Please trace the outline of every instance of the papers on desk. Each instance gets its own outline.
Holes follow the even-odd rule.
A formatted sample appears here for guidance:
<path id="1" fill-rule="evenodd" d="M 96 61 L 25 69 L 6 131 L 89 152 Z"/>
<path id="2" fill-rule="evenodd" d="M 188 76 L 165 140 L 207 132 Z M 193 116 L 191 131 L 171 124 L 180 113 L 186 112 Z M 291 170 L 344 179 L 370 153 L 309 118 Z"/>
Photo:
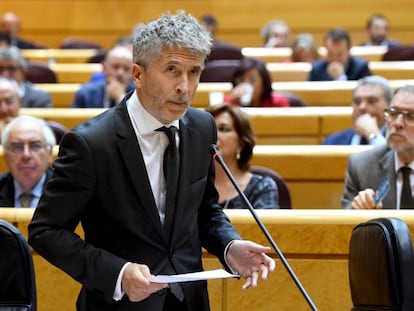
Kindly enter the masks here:
<path id="1" fill-rule="evenodd" d="M 158 283 L 171 283 L 184 282 L 204 280 L 214 279 L 227 278 L 237 278 L 240 276 L 233 274 L 229 273 L 222 269 L 218 269 L 216 270 L 205 271 L 199 272 L 182 274 L 172 275 L 157 275 L 152 278 L 151 282 Z"/>

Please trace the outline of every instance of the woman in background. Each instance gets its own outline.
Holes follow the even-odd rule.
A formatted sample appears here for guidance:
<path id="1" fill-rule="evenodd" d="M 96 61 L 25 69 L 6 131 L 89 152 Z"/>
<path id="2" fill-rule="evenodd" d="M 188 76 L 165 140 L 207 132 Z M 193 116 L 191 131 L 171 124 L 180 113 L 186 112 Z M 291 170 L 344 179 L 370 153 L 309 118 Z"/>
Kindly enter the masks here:
<path id="1" fill-rule="evenodd" d="M 225 96 L 224 101 L 234 106 L 257 107 L 287 107 L 291 106 L 290 98 L 293 96 L 286 96 L 289 94 L 274 92 L 272 88 L 272 80 L 264 62 L 258 59 L 250 58 L 245 58 L 240 61 L 240 66 L 235 72 L 232 80 L 233 88 L 231 94 Z"/>
<path id="2" fill-rule="evenodd" d="M 224 103 L 211 106 L 207 109 L 214 117 L 216 122 L 218 134 L 217 144 L 226 163 L 237 182 L 255 209 L 279 209 L 278 190 L 277 185 L 271 177 L 254 174 L 250 173 L 250 161 L 252 157 L 255 140 L 248 115 L 239 108 Z M 238 194 L 237 191 L 221 166 L 216 163 L 216 174 L 215 185 L 219 193 L 219 203 L 223 208 L 232 209 L 242 209 L 247 208 Z"/>

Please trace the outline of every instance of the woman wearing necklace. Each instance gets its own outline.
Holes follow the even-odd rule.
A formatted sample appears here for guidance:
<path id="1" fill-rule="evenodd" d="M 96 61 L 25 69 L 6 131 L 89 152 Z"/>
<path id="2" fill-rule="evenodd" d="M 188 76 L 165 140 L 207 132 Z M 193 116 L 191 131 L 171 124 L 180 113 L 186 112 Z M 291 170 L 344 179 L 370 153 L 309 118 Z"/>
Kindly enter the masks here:
<path id="1" fill-rule="evenodd" d="M 247 114 L 237 107 L 226 104 L 217 104 L 206 109 L 214 116 L 216 122 L 218 134 L 217 144 L 220 149 L 223 158 L 237 182 L 255 209 L 279 209 L 277 185 L 271 177 L 264 177 L 250 172 L 250 163 L 253 153 L 253 149 L 255 142 L 254 134 Z M 219 203 L 223 208 L 232 209 L 242 209 L 247 208 L 221 166 L 216 164 L 216 174 L 215 185 L 219 194 Z"/>

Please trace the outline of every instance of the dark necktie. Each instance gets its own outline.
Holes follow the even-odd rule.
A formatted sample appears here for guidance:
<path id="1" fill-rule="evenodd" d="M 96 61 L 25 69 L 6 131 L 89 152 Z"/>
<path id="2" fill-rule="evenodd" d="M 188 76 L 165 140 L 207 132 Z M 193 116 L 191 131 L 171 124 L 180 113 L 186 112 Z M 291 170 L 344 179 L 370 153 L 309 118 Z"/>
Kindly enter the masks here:
<path id="1" fill-rule="evenodd" d="M 169 144 L 164 152 L 163 167 L 164 174 L 166 182 L 166 195 L 165 212 L 164 229 L 168 237 L 169 237 L 174 217 L 176 200 L 179 169 L 179 151 L 177 147 L 175 135 L 178 130 L 175 126 L 167 127 L 164 126 L 156 130 L 163 132 L 168 136 Z M 169 283 L 169 289 L 174 296 L 180 301 L 183 302 L 184 298 L 184 294 L 181 287 L 178 283 Z"/>
<path id="2" fill-rule="evenodd" d="M 361 137 L 360 144 L 361 145 L 365 145 L 369 144 L 366 138 L 365 137 Z"/>
<path id="3" fill-rule="evenodd" d="M 30 207 L 30 204 L 34 197 L 35 196 L 31 193 L 23 192 L 25 193 L 20 194 L 19 199 L 21 206 L 26 208 Z"/>
<path id="4" fill-rule="evenodd" d="M 403 180 L 401 194 L 400 205 L 400 209 L 412 209 L 414 208 L 412 195 L 412 191 L 410 181 L 410 176 L 411 168 L 406 166 L 400 168 L 401 174 L 402 172 Z"/>
<path id="5" fill-rule="evenodd" d="M 164 153 L 163 168 L 166 184 L 166 192 L 165 213 L 164 229 L 169 236 L 173 221 L 176 199 L 178 178 L 179 172 L 179 152 L 176 143 L 175 133 L 179 130 L 175 126 L 168 127 L 168 128 L 164 126 L 156 130 L 164 132 L 168 136 L 169 144 Z"/>

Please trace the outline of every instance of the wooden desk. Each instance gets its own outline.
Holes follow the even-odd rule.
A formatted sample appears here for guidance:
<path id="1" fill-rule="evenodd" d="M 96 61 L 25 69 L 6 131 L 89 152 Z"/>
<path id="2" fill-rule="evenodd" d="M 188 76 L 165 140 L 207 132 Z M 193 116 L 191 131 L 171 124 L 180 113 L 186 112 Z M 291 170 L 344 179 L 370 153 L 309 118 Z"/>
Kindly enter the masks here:
<path id="1" fill-rule="evenodd" d="M 98 63 L 72 63 L 74 64 L 68 63 L 57 63 L 53 64 L 48 65 L 55 73 L 57 77 L 58 83 L 84 83 L 90 81 L 92 74 L 98 72 L 102 72 L 102 64 Z"/>
<path id="2" fill-rule="evenodd" d="M 310 63 L 277 63 L 267 63 L 266 67 L 271 75 L 272 81 L 276 82 L 291 81 L 306 81 L 311 70 L 312 66 Z M 389 61 L 385 62 L 379 61 L 369 61 L 369 67 L 374 75 L 380 75 L 390 80 L 393 79 L 414 79 L 414 61 Z"/>
<path id="3" fill-rule="evenodd" d="M 348 250 L 352 229 L 358 224 L 377 217 L 399 217 L 407 223 L 412 234 L 414 230 L 414 210 L 385 210 L 363 211 L 335 210 L 256 210 L 258 214 L 299 280 L 309 295 L 319 311 L 350 310 L 352 305 L 349 287 L 348 268 Z M 271 254 L 277 261 L 276 271 L 270 274 L 268 280 L 264 282 L 260 281 L 258 290 L 241 291 L 242 280 L 228 279 L 208 281 L 209 291 L 212 310 L 237 311 L 241 309 L 258 311 L 279 310 L 310 310 L 305 300 L 273 250 Z M 33 256 L 35 265 L 39 310 L 48 311 L 60 310 L 65 311 L 74 310 L 79 284 L 51 265 L 34 252 Z M 270 245 L 247 210 L 224 210 L 244 239 L 251 240 L 266 245 Z M 10 222 L 17 222 L 18 227 L 27 237 L 27 226 L 32 217 L 33 209 L 16 209 L 0 208 L 0 218 Z M 206 270 L 221 267 L 217 259 L 203 251 L 203 263 Z"/>
<path id="4" fill-rule="evenodd" d="M 265 63 L 278 62 L 285 61 L 290 59 L 292 51 L 290 47 L 273 48 L 253 47 L 243 47 L 242 50 L 242 54 L 246 57 L 250 57 L 262 59 Z M 387 47 L 377 46 L 353 46 L 350 51 L 351 55 L 359 57 L 364 59 L 368 61 L 381 61 L 383 54 L 387 51 Z M 318 50 L 319 54 L 322 58 L 326 56 L 326 48 L 321 46 Z"/>
<path id="5" fill-rule="evenodd" d="M 254 148 L 254 154 L 252 160 L 252 165 L 259 165 L 269 167 L 281 174 L 285 180 L 290 190 L 292 202 L 292 208 L 297 209 L 341 209 L 340 198 L 343 192 L 346 168 L 348 159 L 351 154 L 372 148 L 372 146 L 336 146 L 314 145 L 286 145 L 280 146 L 261 145 Z"/>
<path id="6" fill-rule="evenodd" d="M 86 63 L 90 57 L 95 56 L 98 50 L 92 49 L 24 49 L 20 51 L 26 59 L 30 61 L 37 61 L 51 63 Z"/>

